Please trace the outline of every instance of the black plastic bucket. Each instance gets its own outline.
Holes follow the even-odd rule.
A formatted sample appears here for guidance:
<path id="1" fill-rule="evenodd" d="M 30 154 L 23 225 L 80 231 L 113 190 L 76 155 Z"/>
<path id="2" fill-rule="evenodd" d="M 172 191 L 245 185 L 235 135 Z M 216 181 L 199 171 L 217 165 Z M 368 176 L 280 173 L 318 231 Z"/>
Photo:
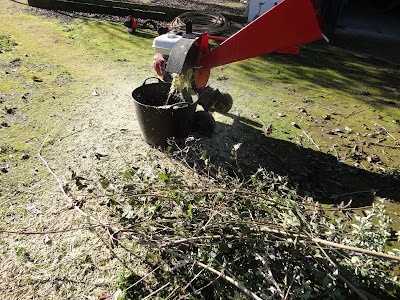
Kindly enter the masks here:
<path id="1" fill-rule="evenodd" d="M 190 133 L 195 112 L 196 111 L 197 101 L 193 101 L 192 97 L 188 94 L 182 98 L 177 96 L 172 96 L 168 100 L 171 84 L 163 81 L 155 77 L 150 77 L 145 80 L 141 86 L 135 89 L 132 93 L 135 108 L 138 121 L 142 136 L 146 142 L 152 145 L 165 145 L 168 139 L 172 137 L 177 139 L 186 138 Z M 148 80 L 154 78 L 158 83 L 147 83 Z M 169 103 L 166 105 L 167 98 Z"/>

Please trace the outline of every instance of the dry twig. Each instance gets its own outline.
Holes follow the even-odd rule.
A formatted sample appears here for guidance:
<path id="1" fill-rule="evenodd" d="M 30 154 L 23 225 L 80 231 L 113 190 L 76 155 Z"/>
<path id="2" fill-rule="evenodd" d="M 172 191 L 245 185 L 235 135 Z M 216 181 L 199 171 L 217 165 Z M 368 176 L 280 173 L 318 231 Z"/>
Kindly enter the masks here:
<path id="1" fill-rule="evenodd" d="M 252 298 L 258 300 L 262 300 L 262 298 L 261 298 L 254 293 L 247 289 L 243 284 L 236 280 L 209 266 L 190 258 L 186 256 L 175 252 L 169 249 L 162 249 L 166 252 L 170 254 L 190 262 L 194 263 L 203 268 L 219 276 L 225 280 L 238 288 L 247 295 Z"/>
<path id="2" fill-rule="evenodd" d="M 320 148 L 315 142 L 312 137 L 307 134 L 304 130 L 301 131 L 307 136 L 308 140 L 314 144 L 318 150 L 322 150 Z"/>
<path id="3" fill-rule="evenodd" d="M 374 125 L 377 126 L 378 126 L 384 129 L 389 136 L 393 138 L 396 142 L 398 141 L 386 128 L 379 124 L 375 122 L 374 121 Z"/>

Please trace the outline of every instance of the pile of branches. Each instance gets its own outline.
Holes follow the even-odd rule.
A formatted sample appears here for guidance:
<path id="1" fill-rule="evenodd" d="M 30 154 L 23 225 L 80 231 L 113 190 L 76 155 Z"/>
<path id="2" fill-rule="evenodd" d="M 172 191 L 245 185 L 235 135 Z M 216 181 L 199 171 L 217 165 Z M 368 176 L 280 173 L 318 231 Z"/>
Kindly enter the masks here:
<path id="1" fill-rule="evenodd" d="M 147 170 L 135 169 L 127 170 L 119 187 L 123 192 L 109 197 L 109 204 L 120 217 L 121 228 L 115 228 L 111 236 L 112 243 L 125 248 L 138 258 L 145 253 L 145 263 L 151 272 L 144 278 L 133 272 L 120 273 L 119 292 L 128 299 L 136 299 L 150 295 L 162 298 L 221 299 L 239 298 L 268 299 L 339 297 L 359 297 L 364 300 L 373 297 L 396 297 L 400 292 L 400 283 L 395 274 L 395 267 L 400 258 L 392 253 L 385 253 L 385 248 L 392 238 L 390 220 L 383 204 L 379 201 L 371 207 L 356 209 L 351 208 L 351 203 L 337 207 L 320 205 L 309 198 L 300 197 L 289 187 L 286 179 L 261 169 L 248 178 L 228 175 L 225 170 L 218 170 L 211 165 L 204 154 L 202 174 L 195 171 L 189 176 L 155 164 Z M 239 146 L 232 150 L 233 157 Z"/>
<path id="2" fill-rule="evenodd" d="M 217 168 L 210 163 L 205 152 L 193 159 L 191 155 L 192 145 L 181 148 L 168 147 L 165 155 L 189 165 L 183 172 L 178 168 L 162 166 L 148 155 L 148 167 L 133 167 L 113 178 L 99 177 L 99 186 L 104 189 L 105 202 L 109 214 L 117 217 L 120 223 L 111 225 L 103 224 L 74 203 L 70 195 L 66 195 L 74 209 L 104 227 L 108 235 L 110 247 L 124 248 L 131 257 L 131 265 L 119 272 L 114 299 L 228 299 L 273 299 L 339 297 L 368 299 L 381 298 L 398 298 L 400 294 L 400 284 L 397 266 L 400 259 L 398 250 L 385 251 L 395 237 L 391 228 L 392 221 L 386 212 L 383 201 L 378 201 L 370 207 L 352 208 L 351 203 L 334 206 L 321 205 L 309 197 L 301 197 L 288 184 L 286 179 L 262 169 L 248 177 L 229 175 L 226 170 Z M 240 145 L 234 145 L 231 159 L 235 160 Z"/>

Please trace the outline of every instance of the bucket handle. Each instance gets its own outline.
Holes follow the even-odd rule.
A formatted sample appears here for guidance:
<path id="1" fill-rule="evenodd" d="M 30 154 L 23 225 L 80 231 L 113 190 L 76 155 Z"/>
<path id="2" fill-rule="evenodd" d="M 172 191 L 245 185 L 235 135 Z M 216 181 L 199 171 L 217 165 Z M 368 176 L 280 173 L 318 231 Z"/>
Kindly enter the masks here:
<path id="1" fill-rule="evenodd" d="M 177 102 L 179 103 L 171 104 L 168 108 L 168 109 L 172 109 L 170 108 L 176 109 L 188 107 L 191 104 L 187 102 Z"/>
<path id="2" fill-rule="evenodd" d="M 152 79 L 157 79 L 158 81 L 158 83 L 163 83 L 163 81 L 157 77 L 150 77 L 146 79 L 145 79 L 142 85 L 143 86 L 147 84 L 147 80 Z"/>

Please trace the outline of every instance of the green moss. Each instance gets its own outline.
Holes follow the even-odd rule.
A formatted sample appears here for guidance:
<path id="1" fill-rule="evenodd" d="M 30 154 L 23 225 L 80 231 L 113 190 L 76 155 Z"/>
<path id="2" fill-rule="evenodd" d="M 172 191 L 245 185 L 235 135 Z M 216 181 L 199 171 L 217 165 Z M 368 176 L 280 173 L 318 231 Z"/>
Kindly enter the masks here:
<path id="1" fill-rule="evenodd" d="M 17 42 L 9 35 L 4 34 L 0 34 L 0 53 L 7 52 L 5 51 L 10 51 L 14 48 L 13 47 L 17 45 Z"/>

